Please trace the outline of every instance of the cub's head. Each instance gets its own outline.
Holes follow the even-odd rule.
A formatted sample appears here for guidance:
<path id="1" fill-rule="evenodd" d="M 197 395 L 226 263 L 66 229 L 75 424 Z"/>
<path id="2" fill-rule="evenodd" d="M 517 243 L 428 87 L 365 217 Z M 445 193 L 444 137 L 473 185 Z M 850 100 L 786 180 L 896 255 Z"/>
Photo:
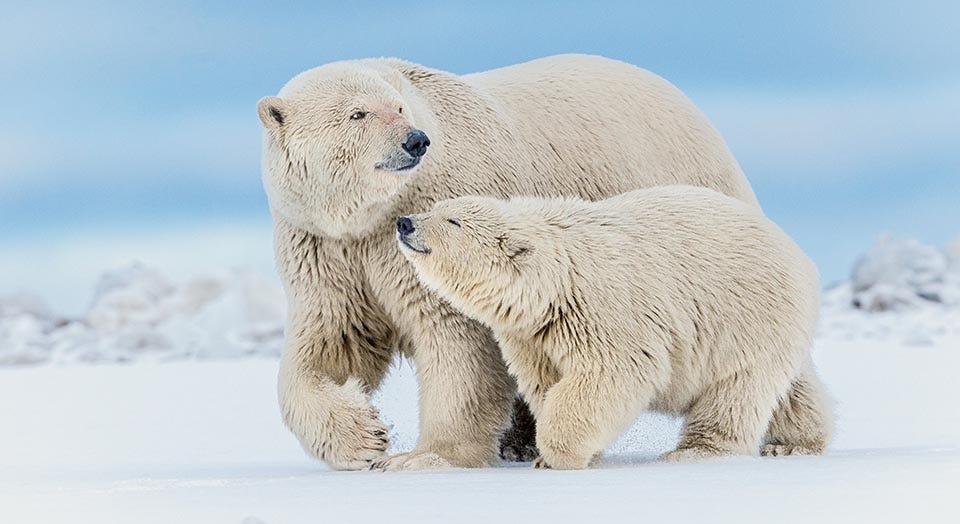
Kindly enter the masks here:
<path id="1" fill-rule="evenodd" d="M 432 113 L 409 80 L 385 61 L 370 60 L 333 63 L 307 71 L 293 78 L 277 96 L 266 97 L 258 103 L 258 113 L 264 129 L 263 178 L 271 208 L 275 214 L 308 231 L 329 236 L 364 235 L 382 218 L 391 198 L 399 192 L 423 163 L 429 162 L 428 151 L 433 128 Z"/>
<path id="2" fill-rule="evenodd" d="M 551 232 L 542 217 L 522 200 L 508 202 L 485 197 L 463 197 L 436 203 L 429 212 L 401 217 L 397 220 L 397 241 L 404 255 L 413 265 L 421 281 L 469 316 L 495 327 L 506 325 L 517 327 L 541 317 L 564 281 L 564 266 L 555 242 L 550 239 Z"/>

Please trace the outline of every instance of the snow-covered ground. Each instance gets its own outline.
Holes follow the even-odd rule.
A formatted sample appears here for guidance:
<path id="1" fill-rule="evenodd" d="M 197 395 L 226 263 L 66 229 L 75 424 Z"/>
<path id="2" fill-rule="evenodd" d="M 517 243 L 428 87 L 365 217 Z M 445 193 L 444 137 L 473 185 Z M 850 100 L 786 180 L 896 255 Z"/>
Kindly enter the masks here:
<path id="1" fill-rule="evenodd" d="M 396 473 L 334 472 L 307 458 L 280 422 L 274 390 L 284 299 L 270 279 L 239 271 L 198 279 L 172 280 L 151 269 L 136 266 L 103 276 L 89 310 L 65 319 L 30 298 L 0 300 L 0 493 L 0 522 L 268 523 L 389 521 L 396 522 L 539 522 L 706 520 L 715 521 L 960 522 L 960 415 L 954 383 L 960 364 L 960 304 L 954 301 L 960 268 L 957 250 L 922 250 L 933 262 L 920 262 L 910 241 L 884 240 L 858 264 L 852 280 L 827 290 L 814 355 L 819 369 L 837 402 L 838 432 L 830 453 L 825 457 L 741 458 L 698 464 L 658 464 L 652 460 L 675 443 L 679 423 L 664 416 L 644 416 L 609 451 L 598 469 L 580 472 L 540 471 L 521 464 L 492 469 Z M 392 428 L 392 452 L 407 450 L 416 442 L 416 388 L 410 363 L 398 362 L 375 402 Z"/>

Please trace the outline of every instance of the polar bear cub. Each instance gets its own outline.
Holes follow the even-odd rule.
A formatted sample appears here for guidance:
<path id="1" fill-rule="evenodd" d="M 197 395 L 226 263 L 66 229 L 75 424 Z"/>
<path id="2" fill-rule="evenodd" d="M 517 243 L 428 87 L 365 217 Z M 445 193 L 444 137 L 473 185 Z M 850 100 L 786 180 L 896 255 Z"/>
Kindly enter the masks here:
<path id="1" fill-rule="evenodd" d="M 819 285 L 816 267 L 784 232 L 750 205 L 710 190 L 685 186 L 668 186 L 634 191 L 598 202 L 567 198 L 517 198 L 507 201 L 470 196 L 438 202 L 429 212 L 398 218 L 397 241 L 422 282 L 469 316 L 489 325 L 498 340 L 507 365 L 536 417 L 539 457 L 534 466 L 567 469 L 583 468 L 629 426 L 643 409 L 685 416 L 685 426 L 677 449 L 661 457 L 667 460 L 692 460 L 725 455 L 822 454 L 828 442 L 830 423 L 825 396 L 808 354 L 819 308 Z"/>

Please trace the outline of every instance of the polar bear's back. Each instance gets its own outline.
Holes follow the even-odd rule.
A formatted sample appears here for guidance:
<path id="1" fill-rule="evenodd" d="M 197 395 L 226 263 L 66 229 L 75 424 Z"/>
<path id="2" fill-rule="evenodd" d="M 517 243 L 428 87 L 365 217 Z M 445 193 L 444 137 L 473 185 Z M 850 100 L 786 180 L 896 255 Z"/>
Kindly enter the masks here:
<path id="1" fill-rule="evenodd" d="M 569 54 L 547 57 L 529 62 L 462 77 L 463 81 L 484 95 L 526 140 L 540 176 L 550 178 L 561 190 L 547 190 L 553 194 L 575 195 L 594 200 L 642 187 L 677 184 L 707 187 L 739 199 L 755 207 L 759 206 L 750 186 L 723 139 L 706 118 L 682 92 L 661 77 L 630 64 L 598 56 Z M 578 174 L 569 172 L 572 165 L 585 174 L 609 171 L 613 165 L 620 171 L 603 184 L 568 187 Z"/>

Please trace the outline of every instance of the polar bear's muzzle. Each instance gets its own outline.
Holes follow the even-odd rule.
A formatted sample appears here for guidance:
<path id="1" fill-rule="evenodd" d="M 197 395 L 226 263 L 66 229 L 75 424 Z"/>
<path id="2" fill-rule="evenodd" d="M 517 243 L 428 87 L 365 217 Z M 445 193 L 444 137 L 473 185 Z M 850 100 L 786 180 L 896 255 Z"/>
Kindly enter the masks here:
<path id="1" fill-rule="evenodd" d="M 424 132 L 417 129 L 415 129 L 407 133 L 402 144 L 390 153 L 381 161 L 376 164 L 375 168 L 391 171 L 404 171 L 412 169 L 418 165 L 425 154 L 430 144 L 430 140 Z"/>
<path id="2" fill-rule="evenodd" d="M 406 139 L 402 147 L 410 156 L 418 159 L 426 154 L 427 150 L 431 143 L 428 137 L 422 130 L 414 129 L 407 134 Z"/>
<path id="3" fill-rule="evenodd" d="M 431 252 L 430 248 L 424 243 L 419 231 L 416 227 L 415 217 L 410 216 L 403 216 L 398 218 L 396 226 L 397 230 L 397 238 L 399 243 L 404 247 L 412 251 L 422 254 L 427 254 Z"/>

